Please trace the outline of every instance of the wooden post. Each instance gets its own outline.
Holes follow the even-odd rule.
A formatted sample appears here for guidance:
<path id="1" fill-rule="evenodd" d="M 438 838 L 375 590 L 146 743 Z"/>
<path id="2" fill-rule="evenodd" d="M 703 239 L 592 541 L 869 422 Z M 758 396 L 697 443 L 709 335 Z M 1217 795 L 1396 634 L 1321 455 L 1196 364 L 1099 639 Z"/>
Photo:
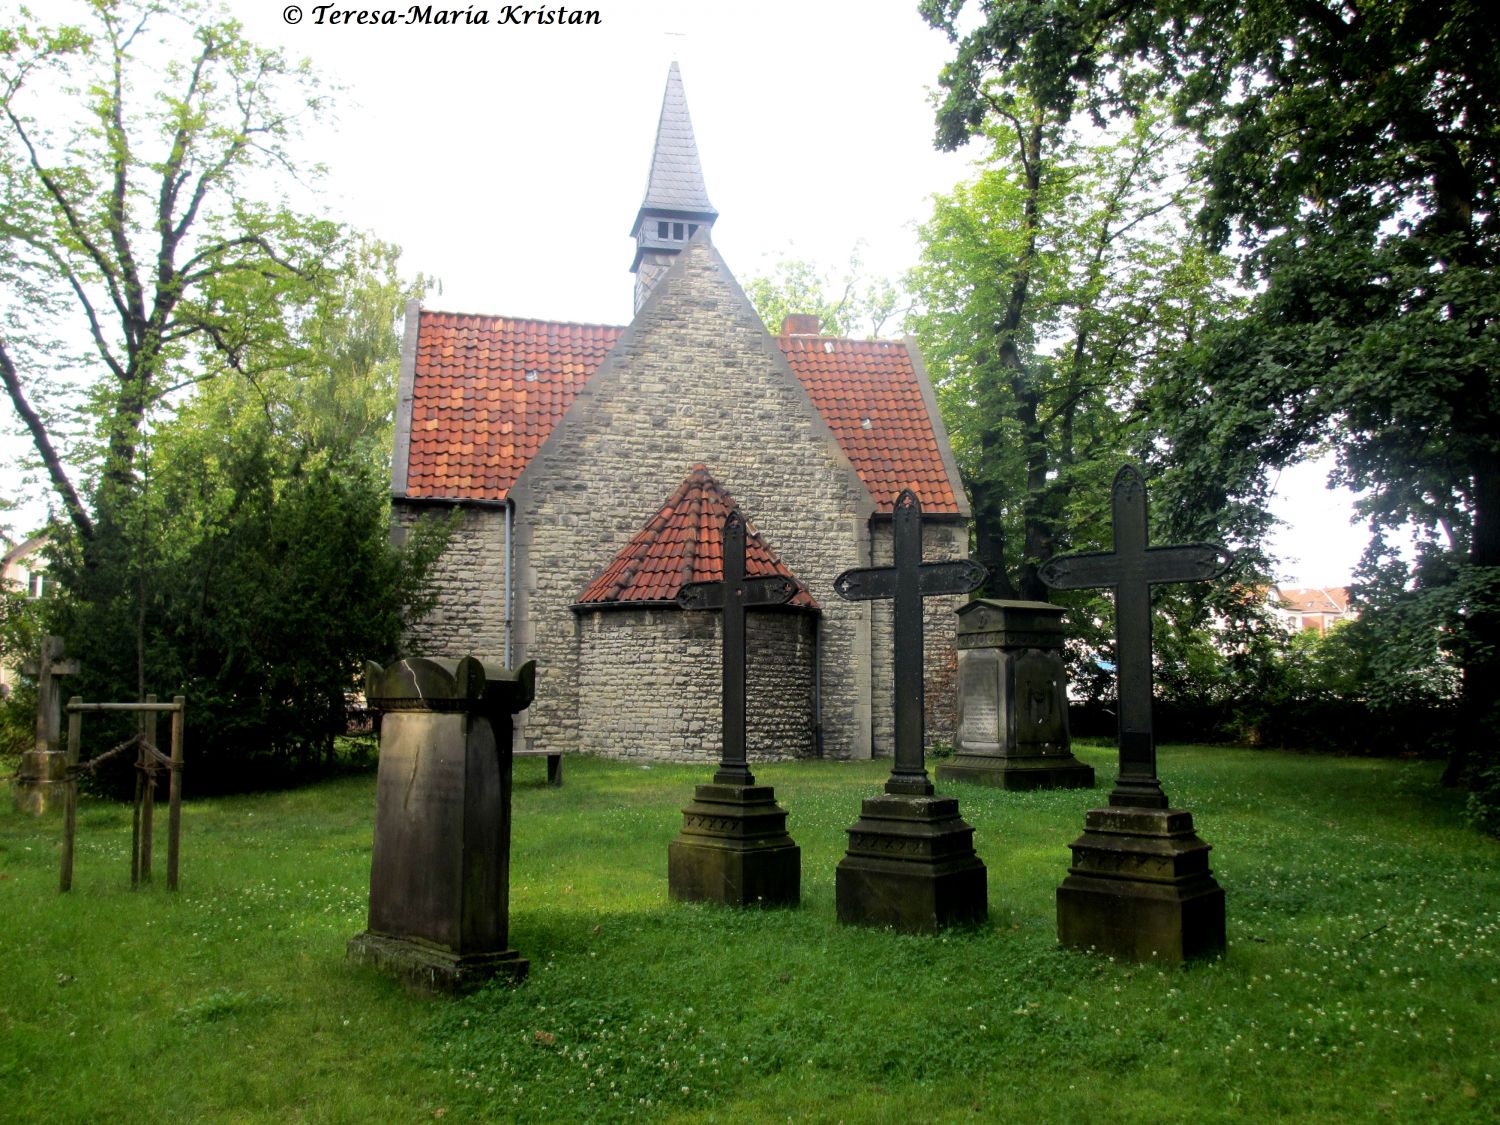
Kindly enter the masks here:
<path id="1" fill-rule="evenodd" d="M 147 883 L 152 882 L 153 835 L 156 756 L 158 752 L 156 745 L 157 713 L 154 709 L 142 713 L 140 723 L 142 742 L 140 749 L 140 759 L 145 767 L 143 774 L 143 787 L 141 843 L 141 881 Z M 156 695 L 147 695 L 145 702 L 149 705 L 157 704 Z"/>
<path id="2" fill-rule="evenodd" d="M 178 888 L 180 845 L 181 787 L 181 772 L 183 761 L 183 745 L 185 697 L 179 695 L 174 697 L 171 724 L 171 770 L 169 782 L 169 830 L 168 853 L 168 889 L 175 892 Z"/>
<path id="3" fill-rule="evenodd" d="M 138 888 L 141 878 L 141 811 L 144 780 L 144 771 L 139 768 L 142 761 L 142 750 L 138 741 L 137 748 L 137 768 L 135 772 L 133 804 L 131 856 L 131 889 Z M 137 736 L 139 740 L 141 723 L 138 715 L 137 722 Z"/>
<path id="4" fill-rule="evenodd" d="M 66 777 L 64 793 L 64 831 L 60 878 L 60 892 L 69 892 L 71 888 L 76 830 L 77 798 L 78 783 L 74 770 L 78 763 L 81 738 L 81 712 L 69 711 L 66 755 Z M 73 696 L 69 703 L 81 703 L 81 696 Z"/>

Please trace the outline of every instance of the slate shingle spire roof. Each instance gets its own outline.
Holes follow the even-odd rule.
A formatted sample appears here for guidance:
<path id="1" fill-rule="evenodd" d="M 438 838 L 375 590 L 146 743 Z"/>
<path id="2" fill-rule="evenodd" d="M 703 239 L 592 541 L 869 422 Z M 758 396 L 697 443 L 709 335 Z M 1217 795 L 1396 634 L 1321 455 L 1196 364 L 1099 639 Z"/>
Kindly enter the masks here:
<path id="1" fill-rule="evenodd" d="M 684 584 L 723 581 L 723 524 L 736 503 L 702 463 L 694 465 L 681 485 L 600 574 L 580 594 L 576 605 L 595 607 L 674 603 Z M 750 577 L 786 577 L 798 585 L 789 607 L 818 611 L 817 602 L 769 547 L 747 517 L 745 576 Z"/>
<path id="2" fill-rule="evenodd" d="M 670 65 L 647 185 L 641 211 L 657 210 L 712 219 L 718 215 L 708 198 L 678 64 L 674 61 Z"/>
<path id="3" fill-rule="evenodd" d="M 637 275 L 635 306 L 638 311 L 661 273 L 701 228 L 709 231 L 718 214 L 708 198 L 678 65 L 674 61 L 670 66 L 645 194 L 632 230 L 637 244 L 630 271 Z"/>

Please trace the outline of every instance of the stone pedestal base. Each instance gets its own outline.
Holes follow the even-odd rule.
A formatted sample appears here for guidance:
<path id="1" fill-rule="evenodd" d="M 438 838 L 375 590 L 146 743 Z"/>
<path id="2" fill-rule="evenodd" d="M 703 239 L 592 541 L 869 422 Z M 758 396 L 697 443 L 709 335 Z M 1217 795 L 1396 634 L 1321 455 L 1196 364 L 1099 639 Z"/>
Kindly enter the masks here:
<path id="1" fill-rule="evenodd" d="M 1207 862 L 1210 849 L 1194 832 L 1191 814 L 1186 810 L 1110 807 L 1088 811 L 1084 835 L 1072 844 L 1073 866 L 1057 893 L 1059 939 L 1062 945 L 1136 961 L 1155 960 L 1173 962 L 1220 953 L 1225 949 L 1225 895 L 1212 876 Z"/>
<path id="2" fill-rule="evenodd" d="M 887 795 L 864 799 L 860 818 L 849 830 L 849 850 L 836 869 L 837 912 L 840 923 L 892 927 L 906 932 L 931 933 L 945 926 L 981 923 L 987 916 L 986 869 L 972 848 L 973 829 L 960 818 L 955 797 Z"/>
<path id="3" fill-rule="evenodd" d="M 517 983 L 527 975 L 529 962 L 513 950 L 464 955 L 416 939 L 392 937 L 365 931 L 348 940 L 347 957 L 354 962 L 371 965 L 402 980 L 420 990 L 437 993 L 454 994 L 470 991 L 496 977 L 504 976 Z"/>
<path id="4" fill-rule="evenodd" d="M 696 786 L 693 802 L 683 810 L 683 828 L 668 850 L 669 896 L 676 901 L 705 901 L 736 906 L 786 906 L 800 903 L 800 849 L 785 831 L 787 813 L 776 804 L 773 787 L 708 784 Z"/>
<path id="5" fill-rule="evenodd" d="M 66 787 L 66 754 L 60 751 L 32 750 L 23 753 L 12 783 L 14 804 L 17 811 L 38 815 L 62 809 Z"/>
<path id="6" fill-rule="evenodd" d="M 1095 784 L 1095 769 L 1070 754 L 1026 757 L 974 754 L 960 751 L 951 760 L 936 766 L 936 778 L 945 781 L 960 781 L 1012 790 L 1075 788 L 1093 788 Z"/>

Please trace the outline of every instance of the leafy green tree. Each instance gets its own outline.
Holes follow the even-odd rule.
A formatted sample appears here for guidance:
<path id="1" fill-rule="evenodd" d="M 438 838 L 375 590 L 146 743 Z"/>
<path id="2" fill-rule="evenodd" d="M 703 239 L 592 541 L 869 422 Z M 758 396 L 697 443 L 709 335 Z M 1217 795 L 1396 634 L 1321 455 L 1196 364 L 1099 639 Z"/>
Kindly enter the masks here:
<path id="1" fill-rule="evenodd" d="M 77 535 L 65 538 L 57 570 L 64 589 L 53 616 L 71 651 L 87 653 L 78 688 L 107 699 L 138 691 L 188 695 L 195 748 L 194 789 L 240 787 L 280 781 L 326 762 L 346 724 L 345 695 L 355 687 L 364 659 L 389 660 L 397 653 L 405 612 L 422 612 L 427 602 L 425 575 L 442 547 L 444 527 L 424 524 L 402 550 L 389 544 L 388 479 L 401 313 L 407 297 L 421 295 L 423 285 L 399 280 L 396 248 L 366 238 L 355 242 L 329 290 L 303 325 L 308 360 L 299 367 L 201 384 L 160 423 L 140 461 L 142 482 L 123 541 L 131 547 L 118 566 L 101 572 L 114 578 L 115 597 L 85 596 L 83 544 Z"/>
<path id="2" fill-rule="evenodd" d="M 34 658 L 40 649 L 40 640 L 43 634 L 41 607 L 22 590 L 0 587 L 0 664 L 15 670 L 26 660 Z M 16 678 L 8 695 L 0 698 L 0 757 L 18 754 L 34 745 L 36 704 L 35 688 L 29 679 Z"/>
<path id="3" fill-rule="evenodd" d="M 1193 196 L 1183 173 L 1187 153 L 1180 136 L 1161 117 L 1143 116 L 1112 136 L 1086 138 L 1058 115 L 996 80 L 977 138 L 987 147 L 975 179 L 936 199 L 933 218 L 921 228 L 922 260 L 909 281 L 921 311 L 912 319 L 935 383 L 975 514 L 976 555 L 990 570 L 988 594 L 1046 601 L 1049 592 L 1036 575 L 1040 562 L 1062 550 L 1109 544 L 1107 498 L 1113 473 L 1145 440 L 1139 401 L 1159 370 L 1163 355 L 1195 335 L 1220 306 L 1221 266 L 1189 241 L 1183 211 Z"/>
<path id="4" fill-rule="evenodd" d="M 1478 4 L 1395 2 L 1305 4 L 1208 2 L 1143 5 L 1084 0 L 984 4 L 976 27 L 959 29 L 963 0 L 924 0 L 922 14 L 954 36 L 957 51 L 940 78 L 946 92 L 937 117 L 940 143 L 955 145 L 983 126 L 989 76 L 1018 70 L 1040 101 L 1062 115 L 1086 110 L 1100 120 L 1168 95 L 1180 121 L 1203 139 L 1206 197 L 1197 221 L 1210 246 L 1235 246 L 1257 294 L 1246 314 L 1203 333 L 1155 404 L 1169 441 L 1185 511 L 1230 514 L 1252 524 L 1264 510 L 1266 472 L 1327 444 L 1338 453 L 1337 480 L 1365 492 L 1362 506 L 1377 531 L 1365 578 L 1368 597 L 1430 598 L 1431 644 L 1445 643 L 1461 670 L 1465 718 L 1449 775 L 1476 778 L 1500 759 L 1500 601 L 1494 576 L 1500 566 L 1500 200 L 1500 134 L 1493 117 L 1500 90 L 1500 29 Z M 1393 585 L 1385 536 L 1408 520 L 1419 528 L 1426 544 L 1417 568 Z"/>
<path id="5" fill-rule="evenodd" d="M 237 23 L 204 3 L 95 0 L 72 6 L 75 23 L 42 27 L 22 8 L 18 24 L 0 29 L 0 278 L 10 297 L 0 302 L 0 379 L 81 542 L 106 541 L 139 486 L 139 461 L 149 416 L 173 392 L 231 370 L 248 374 L 285 365 L 295 342 L 289 330 L 296 313 L 314 299 L 338 232 L 333 224 L 259 197 L 284 191 L 289 179 L 303 175 L 288 147 L 301 119 L 324 108 L 311 71 L 245 41 Z"/>

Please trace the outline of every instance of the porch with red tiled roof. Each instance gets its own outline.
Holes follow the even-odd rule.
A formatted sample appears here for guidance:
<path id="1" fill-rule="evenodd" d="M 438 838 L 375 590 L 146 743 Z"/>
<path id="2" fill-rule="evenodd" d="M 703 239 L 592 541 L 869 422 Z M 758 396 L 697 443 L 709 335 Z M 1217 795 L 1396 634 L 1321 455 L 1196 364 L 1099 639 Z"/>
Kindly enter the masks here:
<path id="1" fill-rule="evenodd" d="M 723 541 L 725 520 L 737 505 L 704 464 L 696 464 L 675 492 L 579 596 L 575 608 L 676 604 L 676 598 L 686 584 L 723 581 Z M 797 584 L 797 592 L 787 604 L 790 608 L 818 611 L 818 603 L 763 539 L 747 516 L 745 564 L 746 577 L 787 577 Z"/>

